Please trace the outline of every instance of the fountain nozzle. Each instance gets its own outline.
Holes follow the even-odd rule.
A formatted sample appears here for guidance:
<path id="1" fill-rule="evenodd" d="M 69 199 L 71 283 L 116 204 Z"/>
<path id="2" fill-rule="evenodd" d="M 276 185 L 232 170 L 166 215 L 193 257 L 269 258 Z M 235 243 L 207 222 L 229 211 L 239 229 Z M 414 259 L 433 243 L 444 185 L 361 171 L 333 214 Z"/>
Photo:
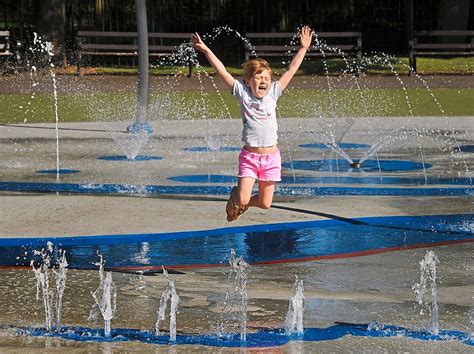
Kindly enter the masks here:
<path id="1" fill-rule="evenodd" d="M 153 129 L 149 123 L 145 121 L 146 122 L 141 122 L 137 121 L 132 124 L 128 126 L 126 132 L 129 133 L 145 133 L 149 135 L 153 133 Z"/>
<path id="2" fill-rule="evenodd" d="M 357 169 L 361 167 L 361 163 L 357 161 L 356 162 L 352 162 L 350 165 L 351 168 L 357 168 Z"/>

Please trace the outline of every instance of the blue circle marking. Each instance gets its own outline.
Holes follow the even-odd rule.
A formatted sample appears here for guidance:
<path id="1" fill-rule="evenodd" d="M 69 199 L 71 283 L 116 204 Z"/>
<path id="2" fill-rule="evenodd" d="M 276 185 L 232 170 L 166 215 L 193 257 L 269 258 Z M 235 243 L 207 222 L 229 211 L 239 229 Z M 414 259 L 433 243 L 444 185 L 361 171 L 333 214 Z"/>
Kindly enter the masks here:
<path id="1" fill-rule="evenodd" d="M 116 184 L 89 184 L 28 182 L 0 182 L 0 191 L 32 192 L 81 193 L 104 195 L 105 194 L 137 194 L 160 195 L 229 195 L 231 187 L 227 185 L 142 185 Z M 472 196 L 474 192 L 471 186 L 451 188 L 442 188 L 438 187 L 428 188 L 415 188 L 357 187 L 313 186 L 277 185 L 276 195 L 290 195 L 295 196 L 299 195 L 312 196 L 343 195 L 388 196 Z"/>
<path id="2" fill-rule="evenodd" d="M 114 155 L 110 156 L 103 156 L 96 158 L 100 160 L 111 161 L 146 161 L 161 160 L 162 158 L 163 157 L 156 156 L 142 155 L 138 155 L 133 159 L 131 159 L 124 155 Z"/>
<path id="3" fill-rule="evenodd" d="M 36 173 L 43 174 L 70 174 L 79 173 L 80 171 L 81 170 L 71 169 L 61 169 L 61 167 L 58 171 L 58 169 L 45 169 L 37 170 Z"/>
<path id="4" fill-rule="evenodd" d="M 344 150 L 366 149 L 368 149 L 372 146 L 367 144 L 351 143 L 340 143 L 336 145 Z M 330 149 L 332 148 L 327 145 L 322 143 L 311 143 L 307 144 L 302 144 L 298 146 L 305 148 L 322 149 Z"/>
<path id="5" fill-rule="evenodd" d="M 451 177 L 453 178 L 429 177 L 425 178 L 421 177 L 373 177 L 369 176 L 363 177 L 341 176 L 282 176 L 282 180 L 279 184 L 353 184 L 380 185 L 399 185 L 412 186 L 435 185 L 473 185 L 473 180 L 470 178 Z M 182 175 L 169 177 L 168 180 L 184 183 L 210 183 L 235 184 L 238 180 L 237 176 L 227 175 L 204 174 L 202 175 Z"/>
<path id="6" fill-rule="evenodd" d="M 168 178 L 169 180 L 177 182 L 190 183 L 221 183 L 232 184 L 237 183 L 238 179 L 236 176 L 224 175 L 219 175 L 210 174 L 206 175 L 189 175 L 173 176 Z"/>
<path id="7" fill-rule="evenodd" d="M 360 168 L 353 168 L 346 159 L 322 159 L 318 160 L 298 160 L 281 164 L 283 168 L 301 170 L 339 172 L 390 172 L 409 171 L 427 169 L 432 167 L 432 165 L 428 163 L 423 164 L 418 162 L 403 160 L 367 160 L 363 162 Z"/>
<path id="8" fill-rule="evenodd" d="M 206 146 L 196 146 L 198 147 L 193 147 L 183 148 L 184 151 L 195 152 L 231 152 L 240 151 L 241 149 L 240 147 L 224 146 L 220 147 L 217 149 L 212 149 Z"/>
<path id="9" fill-rule="evenodd" d="M 459 152 L 470 153 L 474 153 L 474 145 L 462 145 L 464 146 L 459 146 L 458 148 L 454 149 Z"/>

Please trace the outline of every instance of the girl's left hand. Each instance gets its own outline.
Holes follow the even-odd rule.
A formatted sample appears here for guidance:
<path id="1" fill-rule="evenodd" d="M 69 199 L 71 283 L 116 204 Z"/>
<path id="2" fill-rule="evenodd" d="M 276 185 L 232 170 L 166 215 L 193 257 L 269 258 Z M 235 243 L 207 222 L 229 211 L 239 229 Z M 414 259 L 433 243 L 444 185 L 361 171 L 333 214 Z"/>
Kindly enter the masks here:
<path id="1" fill-rule="evenodd" d="M 300 31 L 300 42 L 302 47 L 308 49 L 310 46 L 312 41 L 313 33 L 313 32 L 309 26 L 303 26 Z"/>

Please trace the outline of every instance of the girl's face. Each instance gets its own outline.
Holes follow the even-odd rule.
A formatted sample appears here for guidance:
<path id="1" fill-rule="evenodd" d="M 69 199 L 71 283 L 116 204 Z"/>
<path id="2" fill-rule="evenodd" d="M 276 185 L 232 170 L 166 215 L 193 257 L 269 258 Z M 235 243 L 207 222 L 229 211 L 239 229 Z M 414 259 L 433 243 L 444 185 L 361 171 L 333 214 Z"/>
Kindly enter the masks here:
<path id="1" fill-rule="evenodd" d="M 271 84 L 271 74 L 269 70 L 266 69 L 261 72 L 254 74 L 247 83 L 255 97 L 260 98 L 264 98 L 268 94 Z"/>

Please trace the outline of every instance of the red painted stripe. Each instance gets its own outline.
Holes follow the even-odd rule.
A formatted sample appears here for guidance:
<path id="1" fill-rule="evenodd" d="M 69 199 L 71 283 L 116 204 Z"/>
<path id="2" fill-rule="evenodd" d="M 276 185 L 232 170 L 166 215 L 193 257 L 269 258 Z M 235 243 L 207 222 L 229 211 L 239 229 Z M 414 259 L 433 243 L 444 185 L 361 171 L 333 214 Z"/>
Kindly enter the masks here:
<path id="1" fill-rule="evenodd" d="M 21 270 L 32 270 L 32 267 L 30 266 L 12 266 L 2 265 L 4 266 L 0 266 L 0 270 L 6 270 L 10 269 Z"/>

